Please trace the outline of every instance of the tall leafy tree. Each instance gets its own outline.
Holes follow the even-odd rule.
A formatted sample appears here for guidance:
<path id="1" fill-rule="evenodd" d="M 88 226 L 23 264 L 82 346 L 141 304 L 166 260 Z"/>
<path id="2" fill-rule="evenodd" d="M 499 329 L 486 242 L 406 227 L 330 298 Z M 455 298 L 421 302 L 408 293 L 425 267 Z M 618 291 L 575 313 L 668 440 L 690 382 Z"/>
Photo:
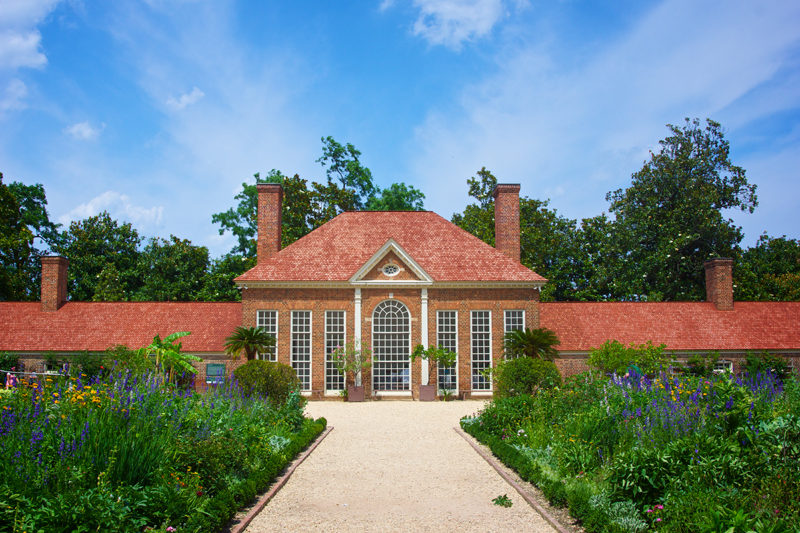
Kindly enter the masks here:
<path id="1" fill-rule="evenodd" d="M 209 264 L 208 248 L 201 246 L 195 246 L 188 240 L 180 239 L 171 234 L 170 239 L 151 238 L 138 256 L 137 273 L 142 282 L 141 286 L 133 295 L 131 299 L 141 301 L 186 301 L 195 300 L 200 292 Z"/>
<path id="2" fill-rule="evenodd" d="M 200 290 L 195 299 L 203 301 L 241 301 L 241 292 L 232 280 L 255 266 L 256 257 L 248 258 L 243 256 L 229 253 L 217 259 L 212 260 L 202 282 Z"/>
<path id="3" fill-rule="evenodd" d="M 39 295 L 32 293 L 31 288 L 29 267 L 31 256 L 34 252 L 33 245 L 34 235 L 24 222 L 19 202 L 11 189 L 2 182 L 2 173 L 0 173 L 0 301 L 13 301 L 37 299 Z"/>
<path id="4" fill-rule="evenodd" d="M 112 265 L 116 271 L 124 295 L 123 299 L 129 299 L 143 283 L 137 268 L 139 257 L 139 248 L 142 238 L 130 223 L 119 223 L 104 211 L 98 215 L 72 222 L 60 241 L 52 248 L 56 253 L 65 257 L 70 261 L 68 281 L 69 285 L 68 292 L 72 300 L 81 301 L 89 301 L 93 299 L 102 273 Z M 105 279 L 110 274 L 108 270 Z"/>
<path id="5" fill-rule="evenodd" d="M 709 120 L 703 129 L 698 120 L 687 120 L 682 127 L 668 125 L 672 135 L 661 141 L 661 150 L 652 154 L 641 170 L 633 174 L 631 187 L 608 193 L 607 200 L 611 202 L 610 211 L 615 217 L 611 233 L 612 248 L 621 260 L 609 274 L 614 280 L 611 298 L 626 300 L 701 300 L 705 295 L 703 262 L 712 257 L 738 255 L 743 233 L 732 221 L 723 217 L 722 210 L 737 209 L 751 213 L 757 205 L 756 186 L 748 183 L 743 168 L 733 165 L 729 157 L 729 144 L 719 123 Z"/>
<path id="6" fill-rule="evenodd" d="M 365 209 L 371 211 L 420 211 L 424 210 L 424 203 L 425 195 L 413 186 L 408 186 L 404 183 L 394 183 L 388 188 L 384 189 L 376 188 L 377 194 L 369 199 L 366 204 Z"/>
<path id="7" fill-rule="evenodd" d="M 323 145 L 323 155 L 317 160 L 323 167 L 327 166 L 326 173 L 330 185 L 335 179 L 339 181 L 341 188 L 352 191 L 355 196 L 355 209 L 363 209 L 369 199 L 377 193 L 376 188 L 373 182 L 372 174 L 369 168 L 363 166 L 360 161 L 361 152 L 349 143 L 342 145 L 331 136 L 321 138 Z"/>
<path id="8" fill-rule="evenodd" d="M 789 239 L 785 236 L 773 238 L 763 234 L 755 246 L 744 251 L 738 264 L 734 266 L 734 281 L 736 285 L 736 298 L 742 300 L 779 301 L 800 301 L 800 240 Z"/>
<path id="9" fill-rule="evenodd" d="M 581 279 L 576 279 L 574 266 L 580 258 L 581 251 L 576 221 L 565 218 L 548 208 L 549 202 L 525 197 L 520 197 L 520 235 L 521 263 L 536 272 L 550 280 L 541 295 L 542 301 L 581 299 L 575 290 L 581 283 Z M 492 192 L 498 181 L 494 175 L 484 167 L 472 178 L 468 179 L 469 193 L 477 202 L 467 206 L 463 213 L 453 215 L 452 222 L 492 246 L 495 244 L 494 207 Z"/>

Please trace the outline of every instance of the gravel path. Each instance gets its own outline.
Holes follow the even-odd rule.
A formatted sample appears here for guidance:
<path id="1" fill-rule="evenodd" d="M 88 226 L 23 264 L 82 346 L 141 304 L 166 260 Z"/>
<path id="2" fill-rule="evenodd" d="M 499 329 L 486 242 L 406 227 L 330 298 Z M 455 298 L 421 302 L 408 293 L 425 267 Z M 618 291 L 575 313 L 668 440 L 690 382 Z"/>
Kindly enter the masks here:
<path id="1" fill-rule="evenodd" d="M 252 533 L 283 531 L 320 533 L 337 531 L 374 532 L 396 531 L 457 532 L 551 532 L 555 531 L 453 430 L 461 417 L 476 412 L 484 403 L 475 401 L 436 402 L 379 401 L 360 403 L 314 402 L 307 406 L 307 413 L 314 418 L 324 416 L 335 428 L 297 470 L 286 485 L 252 522 L 246 531 Z M 513 507 L 505 508 L 493 504 L 491 500 L 506 493 L 513 503 Z"/>

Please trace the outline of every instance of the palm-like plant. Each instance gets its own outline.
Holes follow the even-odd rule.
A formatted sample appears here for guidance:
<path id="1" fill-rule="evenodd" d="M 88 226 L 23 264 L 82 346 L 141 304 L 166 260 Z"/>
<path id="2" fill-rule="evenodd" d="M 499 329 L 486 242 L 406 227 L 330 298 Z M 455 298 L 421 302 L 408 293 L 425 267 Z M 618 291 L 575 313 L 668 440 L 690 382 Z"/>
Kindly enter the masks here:
<path id="1" fill-rule="evenodd" d="M 551 330 L 544 328 L 531 329 L 527 328 L 524 330 L 513 330 L 506 333 L 504 337 L 504 347 L 507 354 L 514 357 L 518 357 L 522 356 L 534 358 L 538 358 L 550 361 L 559 357 L 558 351 L 553 347 L 560 345 L 560 341 L 555 333 Z"/>
<path id="2" fill-rule="evenodd" d="M 168 382 L 173 383 L 177 376 L 177 370 L 182 370 L 193 374 L 196 372 L 194 368 L 191 364 L 191 361 L 202 362 L 202 358 L 181 352 L 182 345 L 181 341 L 175 345 L 175 341 L 192 333 L 188 332 L 177 332 L 167 336 L 162 340 L 159 335 L 155 336 L 152 343 L 148 346 L 139 349 L 137 352 L 141 358 L 154 357 L 156 367 L 164 369 L 168 374 Z"/>
<path id="3" fill-rule="evenodd" d="M 227 354 L 233 359 L 238 359 L 239 355 L 244 351 L 247 360 L 254 360 L 258 352 L 264 353 L 276 346 L 276 338 L 271 334 L 258 327 L 249 327 L 238 326 L 230 336 L 226 338 L 224 346 Z"/>

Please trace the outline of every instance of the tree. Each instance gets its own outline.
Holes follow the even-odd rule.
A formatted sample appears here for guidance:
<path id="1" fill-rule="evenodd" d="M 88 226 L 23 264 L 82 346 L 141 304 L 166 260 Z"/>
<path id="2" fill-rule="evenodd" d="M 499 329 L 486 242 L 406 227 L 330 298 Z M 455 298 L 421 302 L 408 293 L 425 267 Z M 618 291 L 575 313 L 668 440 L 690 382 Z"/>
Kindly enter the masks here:
<path id="1" fill-rule="evenodd" d="M 90 301 L 94 297 L 102 272 L 111 265 L 116 269 L 119 283 L 124 295 L 123 299 L 129 299 L 143 283 L 136 267 L 139 260 L 139 245 L 142 239 L 130 223 L 119 224 L 105 211 L 98 215 L 71 223 L 62 240 L 54 246 L 54 251 L 70 260 L 68 282 L 70 299 L 77 301 Z"/>
<path id="2" fill-rule="evenodd" d="M 575 264 L 581 260 L 580 238 L 575 221 L 563 217 L 554 210 L 548 209 L 549 201 L 545 201 L 520 197 L 520 235 L 521 263 L 549 280 L 541 295 L 541 301 L 582 299 L 576 294 L 576 287 L 583 285 L 582 280 L 576 278 Z M 474 178 L 468 179 L 469 193 L 478 202 L 467 206 L 462 214 L 453 214 L 452 222 L 492 246 L 495 246 L 494 205 L 492 193 L 498 181 L 489 170 L 483 167 Z"/>
<path id="3" fill-rule="evenodd" d="M 729 144 L 719 123 L 708 119 L 706 129 L 701 129 L 699 120 L 687 120 L 682 127 L 668 125 L 672 135 L 661 141 L 661 151 L 652 154 L 641 170 L 633 174 L 631 187 L 608 193 L 607 200 L 611 202 L 610 211 L 616 217 L 611 230 L 611 247 L 621 260 L 609 274 L 613 280 L 611 298 L 625 300 L 701 300 L 705 295 L 703 262 L 710 258 L 737 256 L 743 235 L 741 229 L 722 217 L 723 209 L 739 209 L 752 213 L 757 204 L 756 187 L 747 182 L 744 169 L 732 164 L 729 158 Z"/>
<path id="4" fill-rule="evenodd" d="M 237 360 L 241 353 L 244 352 L 247 360 L 255 360 L 257 353 L 266 353 L 276 346 L 276 338 L 259 327 L 248 327 L 238 326 L 230 336 L 226 338 L 224 343 L 225 351 L 233 360 Z"/>
<path id="5" fill-rule="evenodd" d="M 764 233 L 759 239 L 755 246 L 744 251 L 738 265 L 734 268 L 735 292 L 737 299 L 744 300 L 779 301 L 795 301 L 800 300 L 800 240 L 794 239 L 788 239 L 784 236 L 773 239 Z"/>
<path id="6" fill-rule="evenodd" d="M 203 278 L 200 291 L 196 294 L 196 299 L 202 301 L 241 301 L 241 292 L 233 280 L 256 265 L 256 257 L 248 258 L 230 253 L 212 261 Z"/>
<path id="7" fill-rule="evenodd" d="M 150 239 L 139 255 L 136 267 L 138 277 L 142 282 L 141 287 L 133 294 L 131 299 L 139 301 L 195 301 L 202 288 L 202 284 L 209 265 L 208 249 L 203 246 L 194 246 L 189 240 L 181 239 L 171 235 L 169 240 L 155 237 Z"/>
<path id="8" fill-rule="evenodd" d="M 30 276 L 29 268 L 30 258 L 33 253 L 33 244 L 34 236 L 23 220 L 23 215 L 18 201 L 10 188 L 2 183 L 2 173 L 0 173 L 0 301 L 16 301 L 37 299 L 39 295 L 31 292 Z"/>
<path id="9" fill-rule="evenodd" d="M 423 201 L 425 197 L 423 193 L 412 186 L 408 186 L 404 183 L 393 183 L 389 188 L 383 189 L 377 188 L 378 194 L 370 198 L 367 202 L 365 209 L 369 211 L 420 211 L 424 210 L 424 206 Z"/>
<path id="10" fill-rule="evenodd" d="M 513 330 L 506 333 L 504 337 L 504 348 L 507 356 L 536 358 L 551 361 L 559 356 L 558 351 L 553 347 L 560 345 L 560 341 L 555 333 L 551 330 L 544 328 L 531 329 L 526 328 L 523 330 Z"/>
<path id="11" fill-rule="evenodd" d="M 334 178 L 340 182 L 341 188 L 352 191 L 355 196 L 355 208 L 359 210 L 363 209 L 369 199 L 376 194 L 376 189 L 373 183 L 371 171 L 366 167 L 362 166 L 359 158 L 362 154 L 350 142 L 343 146 L 334 140 L 332 136 L 321 138 L 323 145 L 323 156 L 317 160 L 323 167 L 328 166 L 326 172 L 329 184 L 333 182 Z"/>
<path id="12" fill-rule="evenodd" d="M 168 372 L 168 382 L 174 382 L 177 376 L 177 371 L 181 370 L 195 375 L 196 372 L 190 361 L 203 361 L 199 357 L 181 352 L 182 346 L 182 342 L 175 344 L 178 339 L 190 335 L 192 332 L 177 332 L 167 336 L 162 340 L 159 335 L 155 336 L 151 344 L 138 350 L 137 357 L 141 359 L 147 357 L 153 357 L 156 368 L 161 368 Z"/>

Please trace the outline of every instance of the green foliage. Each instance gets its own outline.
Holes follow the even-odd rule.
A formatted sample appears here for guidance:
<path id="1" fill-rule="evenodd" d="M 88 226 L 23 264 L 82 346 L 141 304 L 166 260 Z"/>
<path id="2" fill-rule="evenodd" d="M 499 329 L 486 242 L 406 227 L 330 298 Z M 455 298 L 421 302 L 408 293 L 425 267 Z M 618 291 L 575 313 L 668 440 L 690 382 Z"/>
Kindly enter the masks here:
<path id="1" fill-rule="evenodd" d="M 785 358 L 775 354 L 764 351 L 759 354 L 749 351 L 746 352 L 743 369 L 751 375 L 755 375 L 760 373 L 771 372 L 775 374 L 783 380 L 790 376 L 791 370 Z"/>
<path id="2" fill-rule="evenodd" d="M 631 367 L 646 374 L 651 374 L 667 368 L 670 363 L 670 358 L 664 351 L 667 345 L 654 346 L 650 340 L 645 344 L 637 345 L 632 343 L 628 347 L 615 340 L 609 340 L 599 348 L 591 348 L 587 364 L 606 373 L 624 374 L 628 372 Z"/>
<path id="3" fill-rule="evenodd" d="M 155 366 L 154 362 L 147 354 L 140 350 L 132 350 L 124 345 L 117 345 L 106 350 L 104 360 L 113 368 L 125 371 L 130 371 L 136 373 L 142 373 L 155 370 Z"/>
<path id="4" fill-rule="evenodd" d="M 259 327 L 249 327 L 237 326 L 232 334 L 226 338 L 224 343 L 225 351 L 233 361 L 237 359 L 243 351 L 248 361 L 254 360 L 259 353 L 266 354 L 272 352 L 276 345 L 276 340 L 274 336 L 263 329 Z"/>
<path id="5" fill-rule="evenodd" d="M 560 345 L 560 341 L 554 331 L 544 328 L 540 328 L 532 329 L 526 328 L 523 330 L 513 330 L 506 333 L 504 337 L 504 347 L 507 358 L 514 357 L 522 357 L 537 358 L 549 361 L 559 357 L 558 351 L 553 347 Z"/>
<path id="6" fill-rule="evenodd" d="M 331 361 L 336 367 L 339 373 L 345 375 L 349 381 L 352 374 L 356 386 L 361 386 L 362 373 L 372 365 L 371 350 L 362 346 L 359 341 L 351 341 L 346 342 L 345 346 L 339 346 L 330 353 L 329 357 Z"/>
<path id="7" fill-rule="evenodd" d="M 511 507 L 513 504 L 512 500 L 505 494 L 492 499 L 492 501 L 495 505 L 500 506 L 507 508 Z"/>
<path id="8" fill-rule="evenodd" d="M 426 350 L 422 344 L 418 344 L 414 349 L 411 355 L 411 362 L 413 362 L 418 358 L 428 361 L 429 366 L 428 381 L 425 385 L 431 385 L 432 376 L 437 375 L 438 366 L 449 368 L 457 362 L 457 354 L 445 348 L 439 346 L 431 345 Z"/>
<path id="9" fill-rule="evenodd" d="M 19 355 L 17 353 L 6 351 L 2 351 L 0 354 L 0 370 L 7 370 L 9 371 L 13 368 L 20 369 L 19 359 Z M 2 379 L 4 383 L 5 375 L 4 374 L 1 379 Z"/>
<path id="10" fill-rule="evenodd" d="M 38 295 L 34 292 L 35 284 L 31 282 L 31 275 L 30 268 L 32 256 L 34 252 L 33 245 L 34 235 L 24 222 L 19 202 L 10 188 L 2 183 L 2 173 L 0 173 L 0 301 L 15 301 L 35 299 Z"/>
<path id="11" fill-rule="evenodd" d="M 241 301 L 241 291 L 232 280 L 256 265 L 256 257 L 248 258 L 230 253 L 212 261 L 203 279 L 201 288 L 197 295 L 197 301 Z"/>
<path id="12" fill-rule="evenodd" d="M 404 183 L 393 183 L 386 189 L 377 188 L 378 194 L 369 198 L 365 206 L 365 210 L 370 211 L 423 211 L 425 195 L 423 193 L 412 186 L 408 186 Z"/>
<path id="13" fill-rule="evenodd" d="M 323 145 L 323 155 L 316 161 L 324 167 L 327 165 L 326 173 L 328 178 L 328 184 L 332 186 L 334 178 L 339 181 L 342 189 L 346 191 L 352 191 L 355 209 L 359 210 L 363 209 L 367 202 L 376 192 L 371 171 L 360 163 L 361 152 L 356 149 L 352 144 L 348 143 L 344 146 L 334 140 L 332 136 L 321 138 Z M 332 204 L 329 199 L 327 203 Z"/>
<path id="14" fill-rule="evenodd" d="M 99 377 L 107 374 L 110 369 L 110 364 L 104 352 L 92 352 L 85 350 L 75 354 L 70 357 L 70 373 L 75 376 L 82 374 L 89 378 Z"/>
<path id="15" fill-rule="evenodd" d="M 716 364 L 720 356 L 719 351 L 714 351 L 703 354 L 692 354 L 687 361 L 686 369 L 690 374 L 698 376 L 707 377 L 713 374 L 715 364 Z"/>
<path id="16" fill-rule="evenodd" d="M 721 216 L 724 209 L 738 209 L 752 213 L 757 204 L 756 186 L 748 184 L 744 169 L 732 164 L 729 158 L 729 144 L 719 123 L 709 120 L 705 129 L 701 128 L 699 120 L 687 120 L 682 127 L 668 125 L 672 135 L 660 141 L 661 149 L 652 155 L 641 170 L 633 174 L 631 187 L 609 193 L 610 211 L 615 216 L 610 239 L 605 251 L 607 257 L 617 258 L 609 272 L 613 298 L 624 300 L 668 301 L 679 300 L 702 300 L 705 295 L 703 262 L 713 257 L 733 257 L 738 255 L 738 246 L 743 237 L 741 229 Z"/>
<path id="17" fill-rule="evenodd" d="M 519 395 L 526 395 L 535 394 L 541 390 L 551 389 L 562 385 L 561 374 L 553 362 L 525 357 L 500 362 L 494 375 L 494 397 L 498 399 Z"/>
<path id="18" fill-rule="evenodd" d="M 175 332 L 162 339 L 157 334 L 150 345 L 140 348 L 137 352 L 137 357 L 141 359 L 148 357 L 152 357 L 156 368 L 163 368 L 168 374 L 168 381 L 173 384 L 176 380 L 179 372 L 194 374 L 195 370 L 190 361 L 202 362 L 202 358 L 181 352 L 182 346 L 182 342 L 174 343 L 179 339 L 191 334 L 191 332 Z"/>
<path id="19" fill-rule="evenodd" d="M 239 385 L 247 395 L 265 397 L 269 399 L 274 405 L 281 405 L 286 401 L 292 391 L 299 390 L 300 382 L 293 367 L 280 363 L 258 360 L 251 360 L 234 370 L 233 374 Z"/>
<path id="20" fill-rule="evenodd" d="M 782 301 L 800 301 L 800 239 L 788 239 L 784 236 L 777 238 L 772 238 L 765 234 L 759 237 L 756 246 L 745 250 L 734 270 L 735 295 L 737 300 Z"/>
<path id="21" fill-rule="evenodd" d="M 138 256 L 138 277 L 142 284 L 131 299 L 139 301 L 195 301 L 201 289 L 209 264 L 208 249 L 203 246 L 193 246 L 190 241 L 171 235 L 169 240 L 158 238 L 151 238 Z"/>
<path id="22" fill-rule="evenodd" d="M 128 223 L 119 224 L 105 211 L 100 214 L 83 220 L 71 223 L 68 230 L 63 234 L 63 240 L 53 247 L 54 251 L 70 260 L 68 293 L 71 300 L 78 301 L 91 301 L 95 295 L 102 272 L 112 264 L 116 272 L 114 280 L 118 280 L 124 295 L 123 299 L 128 299 L 141 285 L 141 277 L 137 269 L 139 258 L 139 245 L 142 240 L 137 231 Z M 112 275 L 108 271 L 102 279 L 106 288 Z"/>

